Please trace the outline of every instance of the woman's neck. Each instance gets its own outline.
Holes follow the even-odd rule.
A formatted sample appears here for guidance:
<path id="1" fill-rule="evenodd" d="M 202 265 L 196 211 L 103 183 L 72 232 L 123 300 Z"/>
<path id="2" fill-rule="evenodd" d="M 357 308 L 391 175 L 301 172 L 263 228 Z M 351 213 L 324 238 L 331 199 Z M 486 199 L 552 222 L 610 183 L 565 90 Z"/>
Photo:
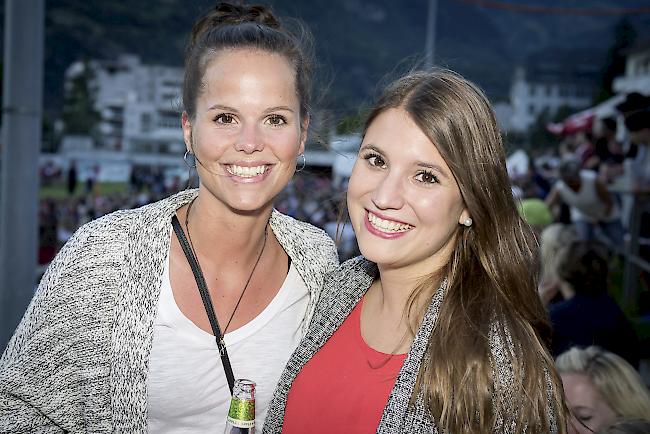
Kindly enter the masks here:
<path id="1" fill-rule="evenodd" d="M 226 261 L 232 263 L 234 257 L 247 263 L 255 259 L 265 236 L 265 230 L 270 218 L 272 208 L 249 214 L 237 214 L 207 198 L 202 197 L 200 193 L 194 200 L 180 210 L 179 215 L 183 228 L 189 235 L 193 242 L 193 246 L 198 255 L 209 258 L 215 262 Z"/>
<path id="2" fill-rule="evenodd" d="M 373 283 L 364 297 L 361 319 L 361 331 L 365 341 L 370 347 L 382 352 L 393 354 L 402 354 L 408 352 L 415 332 L 421 323 L 425 305 L 430 297 L 420 296 L 414 300 L 414 306 L 410 304 L 412 293 L 423 280 L 396 270 L 380 270 L 380 277 Z"/>

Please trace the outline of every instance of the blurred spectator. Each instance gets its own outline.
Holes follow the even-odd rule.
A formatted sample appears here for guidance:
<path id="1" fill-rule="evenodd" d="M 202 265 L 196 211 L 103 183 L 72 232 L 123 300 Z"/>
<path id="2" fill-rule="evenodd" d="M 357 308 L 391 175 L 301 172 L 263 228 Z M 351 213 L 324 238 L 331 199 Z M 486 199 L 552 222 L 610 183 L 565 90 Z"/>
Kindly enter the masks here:
<path id="1" fill-rule="evenodd" d="M 623 174 L 623 164 L 625 157 L 621 143 L 616 139 L 617 123 L 614 118 L 606 118 L 601 121 L 601 130 L 599 136 L 596 140 L 595 145 L 595 157 L 597 160 L 597 165 L 596 167 L 602 178 L 607 184 Z"/>
<path id="2" fill-rule="evenodd" d="M 564 299 L 560 290 L 561 281 L 558 276 L 559 254 L 566 247 L 578 239 L 578 236 L 573 226 L 556 223 L 545 228 L 540 234 L 540 256 L 542 269 L 539 290 L 540 296 L 544 305 L 548 305 L 552 301 L 561 301 Z"/>
<path id="3" fill-rule="evenodd" d="M 50 185 L 59 179 L 61 175 L 61 171 L 60 167 L 50 160 L 48 160 L 40 167 L 39 172 L 41 185 L 45 186 Z"/>
<path id="4" fill-rule="evenodd" d="M 85 190 L 86 193 L 89 194 L 93 193 L 95 185 L 98 180 L 100 170 L 100 166 L 97 164 L 95 164 L 86 179 Z"/>
<path id="5" fill-rule="evenodd" d="M 38 260 L 38 264 L 48 264 L 54 257 L 58 251 L 57 232 L 58 219 L 57 216 L 56 203 L 50 199 L 40 201 L 39 214 L 39 237 Z"/>
<path id="6" fill-rule="evenodd" d="M 629 167 L 635 189 L 646 192 L 650 191 L 650 106 L 643 110 L 633 113 L 625 118 L 625 125 L 630 137 L 631 142 L 637 145 L 637 153 L 634 159 L 632 159 Z"/>
<path id="7" fill-rule="evenodd" d="M 616 107 L 623 114 L 625 121 L 625 126 L 628 131 L 631 143 L 637 146 L 636 154 L 625 162 L 625 176 L 631 184 L 631 188 L 637 196 L 650 194 L 650 98 L 636 93 L 629 94 L 625 101 Z M 639 302 L 642 313 L 650 313 L 650 273 L 644 271 L 641 276 L 647 290 L 641 293 Z M 639 237 L 646 240 L 650 239 L 650 213 L 645 212 L 641 214 L 640 230 L 638 234 L 629 234 L 633 237 Z M 642 242 L 638 254 L 645 260 L 650 262 L 650 245 Z"/>
<path id="8" fill-rule="evenodd" d="M 598 180 L 595 172 L 580 169 L 580 165 L 575 159 L 566 159 L 560 164 L 559 171 L 560 178 L 554 185 L 546 200 L 547 205 L 552 209 L 562 201 L 570 207 L 571 223 L 575 226 L 580 238 L 587 241 L 594 239 L 594 232 L 596 228 L 600 229 L 609 240 L 616 244 L 621 244 L 623 237 L 623 230 L 620 218 L 620 212 L 618 206 L 613 200 L 603 183 Z"/>
<path id="9" fill-rule="evenodd" d="M 78 178 L 76 163 L 75 161 L 71 161 L 67 173 L 67 177 L 66 181 L 67 185 L 67 191 L 70 196 L 74 195 L 77 186 Z"/>
<path id="10" fill-rule="evenodd" d="M 582 434 L 592 433 L 603 428 L 621 418 L 631 418 L 648 419 L 650 412 L 650 393 L 637 372 L 623 358 L 593 345 L 584 349 L 575 347 L 560 355 L 556 360 L 556 366 L 563 383 L 567 405 L 572 415 L 569 424 L 569 433 Z"/>
<path id="11" fill-rule="evenodd" d="M 600 430 L 599 430 L 597 434 L 650 434 L 650 420 L 634 419 L 624 419 L 616 422 Z"/>
<path id="12" fill-rule="evenodd" d="M 529 158 L 527 168 L 525 172 L 518 174 L 510 174 L 514 183 L 513 188 L 520 192 L 521 192 L 519 198 L 535 198 L 544 199 L 548 194 L 551 188 L 551 184 L 541 172 L 537 170 L 536 166 L 532 158 Z"/>
<path id="13" fill-rule="evenodd" d="M 598 160 L 595 153 L 595 147 L 592 141 L 592 137 L 590 133 L 585 131 L 579 131 L 573 134 L 573 140 L 574 144 L 573 147 L 575 156 L 583 169 L 593 170 L 597 168 Z"/>
<path id="14" fill-rule="evenodd" d="M 574 346 L 597 345 L 615 353 L 624 358 L 636 368 L 639 363 L 639 343 L 633 328 L 617 304 L 607 293 L 609 278 L 607 261 L 595 244 L 577 240 L 561 250 L 558 256 L 557 274 L 559 281 L 559 288 L 564 300 L 549 305 L 549 313 L 553 328 L 552 353 L 556 356 Z"/>
<path id="15" fill-rule="evenodd" d="M 628 132 L 631 143 L 636 146 L 635 152 L 629 154 L 630 161 L 625 171 L 631 175 L 634 186 L 637 190 L 650 190 L 650 151 L 647 146 L 650 146 L 650 98 L 637 93 L 632 93 L 627 96 L 625 101 L 616 107 L 624 115 L 625 125 Z"/>

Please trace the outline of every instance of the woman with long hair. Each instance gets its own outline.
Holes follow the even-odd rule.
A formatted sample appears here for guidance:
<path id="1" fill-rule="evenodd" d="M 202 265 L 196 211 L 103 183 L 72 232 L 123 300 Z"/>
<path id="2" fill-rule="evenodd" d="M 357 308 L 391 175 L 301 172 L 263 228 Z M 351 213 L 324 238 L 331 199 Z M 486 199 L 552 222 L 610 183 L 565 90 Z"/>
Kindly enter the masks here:
<path id="1" fill-rule="evenodd" d="M 349 214 L 363 256 L 350 260 L 326 277 L 324 290 L 309 331 L 287 365 L 275 394 L 264 427 L 264 433 L 331 432 L 362 433 L 490 433 L 566 433 L 562 388 L 544 341 L 550 333 L 546 313 L 536 293 L 538 268 L 535 243 L 530 229 L 519 217 L 508 179 L 501 137 L 494 114 L 484 94 L 473 84 L 448 70 L 411 73 L 388 86 L 369 116 L 346 196 Z"/>
<path id="2" fill-rule="evenodd" d="M 67 432 L 190 433 L 223 432 L 235 378 L 247 378 L 255 382 L 257 419 L 261 422 L 280 374 L 307 327 L 326 272 L 338 265 L 334 243 L 323 231 L 274 211 L 273 200 L 292 178 L 304 149 L 310 117 L 310 61 L 298 35 L 286 29 L 267 7 L 219 3 L 199 19 L 192 30 L 185 61 L 182 126 L 186 146 L 185 161 L 198 171 L 199 187 L 138 209 L 116 212 L 83 226 L 69 241 L 50 266 L 0 362 L 0 432 Z"/>

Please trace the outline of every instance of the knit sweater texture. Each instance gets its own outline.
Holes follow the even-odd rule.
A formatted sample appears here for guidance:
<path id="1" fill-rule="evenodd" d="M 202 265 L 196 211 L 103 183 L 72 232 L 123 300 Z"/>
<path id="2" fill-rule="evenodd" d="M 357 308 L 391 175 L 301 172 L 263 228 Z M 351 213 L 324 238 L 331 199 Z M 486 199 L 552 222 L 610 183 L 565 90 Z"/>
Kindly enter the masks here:
<path id="1" fill-rule="evenodd" d="M 147 433 L 147 385 L 148 365 L 164 263 L 170 245 L 171 219 L 176 210 L 196 197 L 198 190 L 188 190 L 141 208 L 118 211 L 82 226 L 65 245 L 48 268 L 33 299 L 0 360 L 0 433 L 107 433 L 112 432 Z M 288 255 L 310 291 L 310 301 L 307 310 L 308 321 L 319 297 L 325 273 L 336 267 L 338 261 L 334 242 L 321 230 L 273 210 L 270 223 L 274 234 Z"/>

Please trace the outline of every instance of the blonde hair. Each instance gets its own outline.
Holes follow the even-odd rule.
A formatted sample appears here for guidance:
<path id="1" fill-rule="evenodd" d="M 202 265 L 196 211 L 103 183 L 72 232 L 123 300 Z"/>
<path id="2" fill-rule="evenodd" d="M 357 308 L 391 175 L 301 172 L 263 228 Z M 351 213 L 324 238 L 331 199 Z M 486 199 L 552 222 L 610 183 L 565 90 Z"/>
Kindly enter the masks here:
<path id="1" fill-rule="evenodd" d="M 650 415 L 650 393 L 635 369 L 620 356 L 596 346 L 590 346 L 583 349 L 574 347 L 557 357 L 556 366 L 560 373 L 574 373 L 586 375 L 603 399 L 616 414 L 619 418 L 635 418 L 648 419 Z"/>
<path id="2" fill-rule="evenodd" d="M 559 223 L 554 223 L 543 230 L 540 235 L 540 252 L 542 268 L 542 282 L 555 282 L 559 279 L 558 272 L 559 258 L 561 257 L 560 253 L 565 247 L 578 240 L 578 235 L 573 226 Z"/>
<path id="3" fill-rule="evenodd" d="M 447 276 L 449 283 L 411 399 L 422 396 L 440 430 L 457 434 L 489 432 L 511 421 L 517 432 L 549 433 L 553 412 L 560 433 L 566 430 L 565 408 L 560 380 L 553 367 L 553 360 L 543 342 L 551 334 L 546 312 L 537 295 L 537 248 L 531 229 L 521 218 L 512 195 L 505 163 L 505 153 L 496 118 L 485 95 L 479 88 L 452 71 L 435 70 L 430 72 L 414 72 L 399 79 L 387 87 L 367 119 L 366 130 L 377 116 L 391 108 L 403 109 L 436 147 L 457 181 L 463 201 L 475 224 L 468 228 L 457 226 L 454 236 L 454 247 L 448 264 L 440 270 L 431 270 L 432 275 L 411 294 L 407 313 L 412 323 L 423 314 L 414 307 L 424 305 L 416 301 L 431 300 L 442 276 Z M 491 345 L 496 338 L 506 347 L 501 356 L 512 378 L 505 388 L 496 369 Z"/>

